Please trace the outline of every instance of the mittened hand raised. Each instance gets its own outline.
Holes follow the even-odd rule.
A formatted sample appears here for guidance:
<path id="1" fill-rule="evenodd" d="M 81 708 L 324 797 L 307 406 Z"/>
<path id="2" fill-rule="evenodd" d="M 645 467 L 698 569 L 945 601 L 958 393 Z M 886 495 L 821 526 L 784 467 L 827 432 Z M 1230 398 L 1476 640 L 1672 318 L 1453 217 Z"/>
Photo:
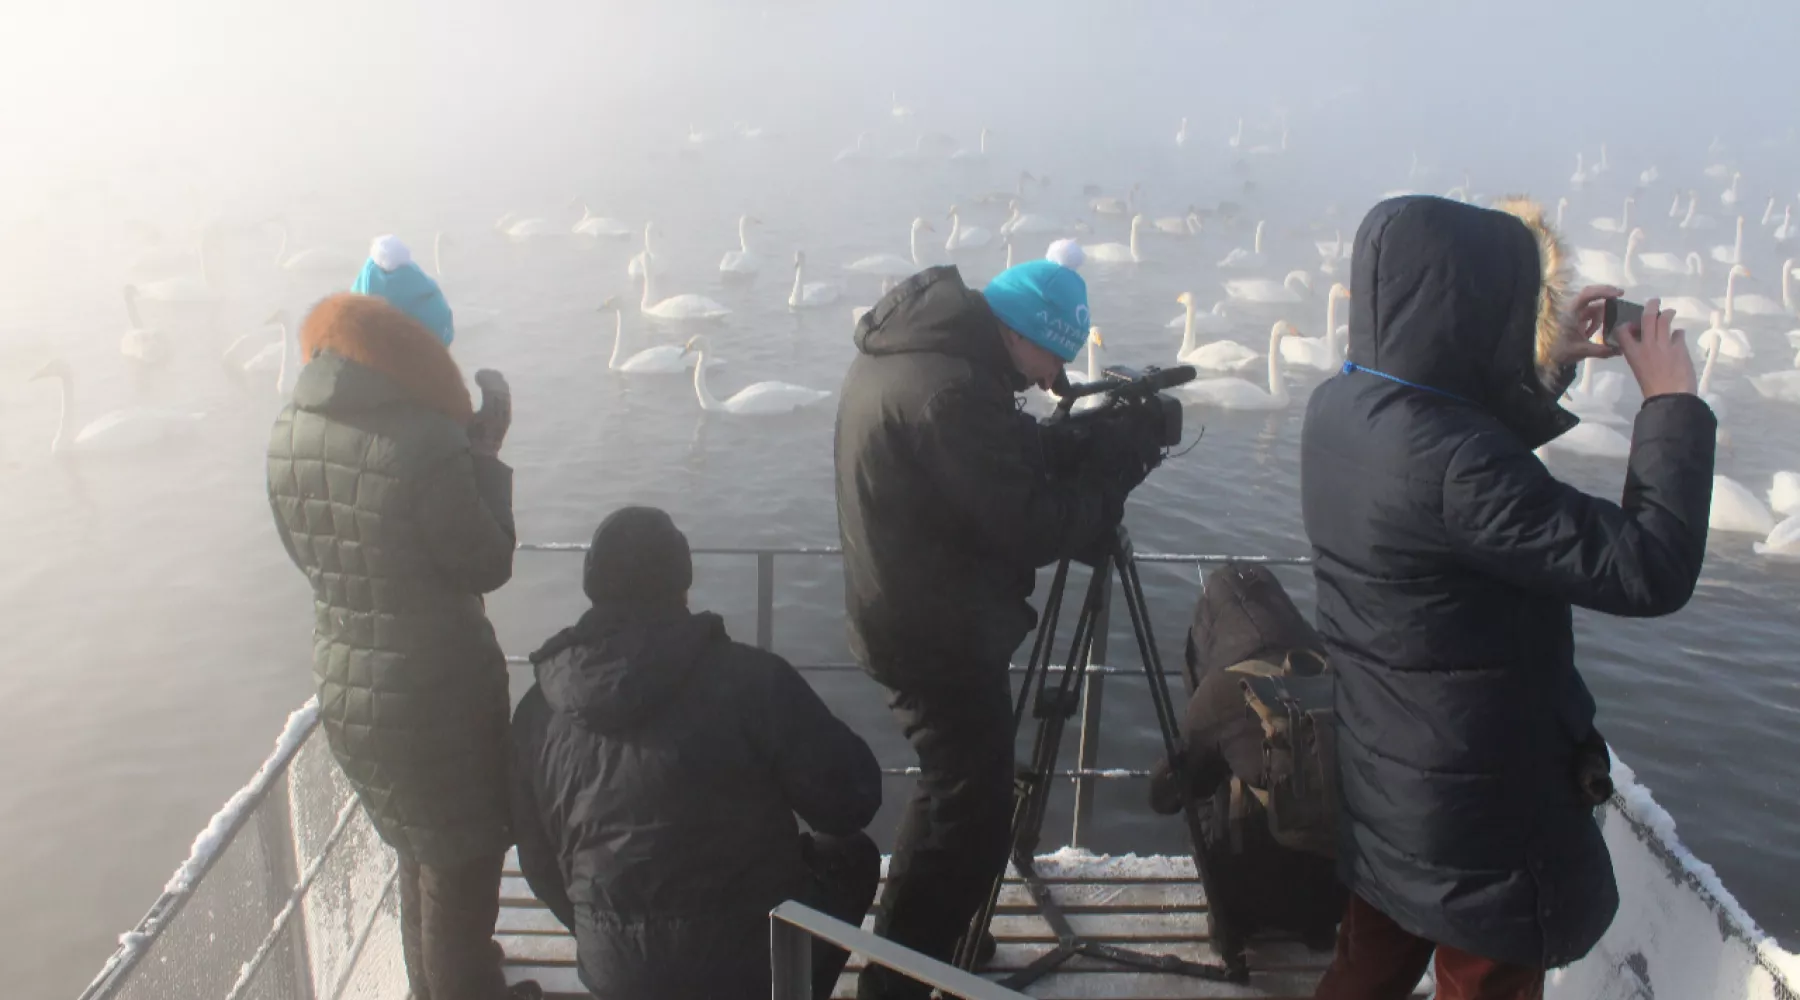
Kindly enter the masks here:
<path id="1" fill-rule="evenodd" d="M 476 372 L 474 378 L 482 393 L 482 404 L 469 425 L 470 448 L 474 453 L 491 457 L 497 455 L 510 426 L 512 415 L 512 398 L 510 388 L 502 374 L 486 368 Z"/>

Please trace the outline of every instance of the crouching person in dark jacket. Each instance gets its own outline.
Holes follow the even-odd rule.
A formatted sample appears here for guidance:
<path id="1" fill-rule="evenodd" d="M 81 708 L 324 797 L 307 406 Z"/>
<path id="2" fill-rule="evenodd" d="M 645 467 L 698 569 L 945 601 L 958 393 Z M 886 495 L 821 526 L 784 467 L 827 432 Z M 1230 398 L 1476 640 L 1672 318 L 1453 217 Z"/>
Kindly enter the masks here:
<path id="1" fill-rule="evenodd" d="M 730 641 L 718 616 L 686 608 L 692 572 L 688 542 L 662 510 L 630 506 L 609 515 L 594 535 L 582 581 L 592 609 L 532 655 L 537 680 L 514 712 L 514 809 L 521 867 L 534 892 L 576 936 L 580 980 L 601 1000 L 748 1000 L 769 996 L 768 911 L 781 902 L 797 899 L 847 922 L 860 923 L 874 897 L 880 874 L 880 852 L 862 829 L 880 808 L 882 776 L 864 740 L 835 718 L 797 671 L 778 656 Z M 841 950 L 815 945 L 815 996 L 828 998 L 848 956 Z M 796 814 L 813 829 L 802 835 Z"/>
<path id="2" fill-rule="evenodd" d="M 1331 999 L 1405 997 L 1436 953 L 1438 995 L 1480 999 L 1541 996 L 1545 970 L 1580 959 L 1600 940 L 1618 908 L 1617 886 L 1592 808 L 1608 794 L 1606 748 L 1594 729 L 1595 703 L 1574 663 L 1571 605 L 1623 616 L 1669 615 L 1688 601 L 1701 568 L 1707 531 L 1716 420 L 1699 396 L 1683 336 L 1652 298 L 1641 321 L 1618 332 L 1618 345 L 1643 391 L 1620 502 L 1588 496 L 1556 480 L 1532 452 L 1576 423 L 1557 403 L 1577 358 L 1614 353 L 1592 340 L 1609 287 L 1565 292 L 1563 249 L 1534 206 L 1515 202 L 1496 212 L 1434 198 L 1404 197 L 1379 204 L 1362 223 L 1354 248 L 1348 364 L 1310 398 L 1302 440 L 1303 513 L 1316 561 L 1319 626 L 1335 673 L 1341 796 L 1339 868 L 1352 893 L 1334 961 L 1315 995 Z"/>

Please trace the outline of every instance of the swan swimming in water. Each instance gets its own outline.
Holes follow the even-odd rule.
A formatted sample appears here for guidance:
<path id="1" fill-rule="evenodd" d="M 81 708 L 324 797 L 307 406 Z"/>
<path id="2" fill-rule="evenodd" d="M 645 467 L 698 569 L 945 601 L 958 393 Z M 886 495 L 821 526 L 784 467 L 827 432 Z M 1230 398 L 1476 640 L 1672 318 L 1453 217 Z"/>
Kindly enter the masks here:
<path id="1" fill-rule="evenodd" d="M 1617 256 L 1605 251 L 1587 248 L 1576 248 L 1577 271 L 1584 279 L 1593 284 L 1611 285 L 1625 289 L 1636 287 L 1639 282 L 1634 269 L 1637 248 L 1646 234 L 1641 228 L 1635 228 L 1629 234 L 1623 256 Z"/>
<path id="2" fill-rule="evenodd" d="M 804 281 L 805 254 L 801 251 L 796 251 L 794 261 L 794 284 L 788 300 L 788 306 L 790 310 L 821 307 L 836 302 L 842 291 L 836 284 L 828 282 L 816 282 L 808 283 Z"/>
<path id="3" fill-rule="evenodd" d="M 1320 337 L 1287 336 L 1282 339 L 1280 345 L 1284 360 L 1291 365 L 1325 371 L 1335 371 L 1342 365 L 1346 351 L 1347 326 L 1341 328 L 1337 320 L 1337 304 L 1340 299 L 1349 300 L 1349 289 L 1341 283 L 1334 283 L 1329 290 L 1325 325 L 1326 333 Z"/>
<path id="4" fill-rule="evenodd" d="M 1196 331 L 1210 334 L 1225 332 L 1230 326 L 1225 300 L 1217 300 L 1209 310 L 1199 311 L 1197 301 L 1191 292 L 1185 292 L 1175 300 L 1186 308 L 1165 324 L 1168 329 L 1186 329 L 1191 321 Z"/>
<path id="5" fill-rule="evenodd" d="M 1769 508 L 1746 487 L 1727 476 L 1715 475 L 1712 482 L 1712 497 L 1708 520 L 1709 529 L 1714 531 L 1737 532 L 1765 536 L 1774 530 L 1777 521 Z"/>
<path id="6" fill-rule="evenodd" d="M 817 403 L 831 396 L 832 392 L 776 381 L 759 382 L 745 388 L 725 400 L 719 400 L 711 392 L 705 379 L 708 360 L 706 338 L 694 337 L 688 341 L 685 350 L 698 356 L 694 371 L 694 387 L 702 408 L 707 412 L 723 412 L 738 415 L 771 415 L 791 412 Z"/>
<path id="7" fill-rule="evenodd" d="M 290 374 L 297 376 L 297 370 L 290 369 L 290 358 L 297 354 L 297 345 L 294 344 L 285 309 L 278 309 L 264 321 L 264 326 L 275 325 L 278 329 L 279 337 L 275 343 L 267 345 L 247 359 L 239 360 L 241 346 L 256 336 L 255 332 L 238 337 L 225 351 L 221 359 L 228 367 L 246 376 L 258 374 L 274 374 L 276 392 L 285 396 L 292 388 Z"/>
<path id="8" fill-rule="evenodd" d="M 1734 360 L 1744 360 L 1754 357 L 1754 350 L 1744 330 L 1724 327 L 1720 311 L 1710 312 L 1710 327 L 1699 336 L 1696 342 L 1697 346 L 1706 351 L 1716 350 L 1725 357 Z"/>
<path id="9" fill-rule="evenodd" d="M 556 228 L 545 219 L 538 217 L 519 217 L 516 213 L 508 212 L 495 222 L 495 229 L 512 242 L 521 242 L 557 234 Z"/>
<path id="10" fill-rule="evenodd" d="M 1767 494 L 1767 501 L 1770 507 L 1775 513 L 1785 516 L 1800 514 L 1800 472 L 1788 471 L 1779 471 L 1773 474 L 1771 487 Z"/>
<path id="11" fill-rule="evenodd" d="M 1023 213 L 1019 201 L 1011 201 L 1009 218 L 1000 226 L 1000 233 L 1005 236 L 1040 234 L 1060 234 L 1064 228 L 1048 216 L 1035 213 Z"/>
<path id="12" fill-rule="evenodd" d="M 949 159 L 954 162 L 974 163 L 983 162 L 988 158 L 988 143 L 990 136 L 990 129 L 984 126 L 980 129 L 977 150 L 960 149 L 950 155 Z"/>
<path id="13" fill-rule="evenodd" d="M 1265 228 L 1265 221 L 1259 221 L 1256 226 L 1252 249 L 1234 248 L 1215 265 L 1220 268 L 1252 268 L 1262 266 L 1265 262 L 1263 247 Z"/>
<path id="14" fill-rule="evenodd" d="M 1212 312 L 1202 314 L 1196 311 L 1195 300 L 1191 292 L 1185 292 L 1176 300 L 1186 307 L 1184 315 L 1177 318 L 1183 325 L 1183 335 L 1176 362 L 1205 370 L 1238 372 L 1250 369 L 1262 355 L 1232 340 L 1220 340 L 1202 345 L 1197 344 L 1196 335 L 1202 317 L 1218 320 L 1208 325 L 1209 332 L 1221 332 L 1227 327 L 1222 300 L 1214 305 Z"/>
<path id="15" fill-rule="evenodd" d="M 945 245 L 947 251 L 952 252 L 982 248 L 988 245 L 993 240 L 993 233 L 979 226 L 965 227 L 961 224 L 958 206 L 952 206 L 947 217 L 951 223 L 951 230 Z"/>
<path id="16" fill-rule="evenodd" d="M 290 230 L 286 221 L 278 218 L 270 221 L 279 229 L 280 241 L 274 256 L 274 264 L 278 269 L 297 274 L 331 277 L 353 276 L 362 263 L 361 258 L 338 250 L 319 247 L 300 249 L 289 255 L 288 250 Z"/>
<path id="17" fill-rule="evenodd" d="M 1637 254 L 1637 262 L 1645 268 L 1659 273 L 1697 276 L 1704 274 L 1704 261 L 1697 252 L 1690 252 L 1684 256 L 1668 252 L 1653 252 Z M 1633 233 L 1642 233 L 1643 229 L 1634 229 Z"/>
<path id="18" fill-rule="evenodd" d="M 612 351 L 607 364 L 608 370 L 631 374 L 682 374 L 695 365 L 697 358 L 682 347 L 671 345 L 660 345 L 647 348 L 624 357 L 622 345 L 623 329 L 623 312 L 619 298 L 615 296 L 607 299 L 598 309 L 602 312 L 611 311 L 615 317 L 615 327 Z"/>
<path id="19" fill-rule="evenodd" d="M 652 287 L 654 275 L 649 268 L 641 277 L 643 289 L 640 307 L 643 314 L 662 319 L 688 321 L 718 319 L 730 314 L 730 309 L 706 297 L 694 293 L 682 294 L 659 300 L 654 297 Z"/>
<path id="20" fill-rule="evenodd" d="M 55 454 L 135 451 L 191 430 L 205 414 L 153 408 L 136 408 L 115 410 L 101 415 L 77 429 L 75 425 L 73 375 L 67 364 L 59 359 L 48 363 L 32 376 L 32 380 L 56 378 L 61 386 L 58 429 L 51 443 L 51 452 Z"/>
<path id="21" fill-rule="evenodd" d="M 1297 270 L 1288 273 L 1282 281 L 1278 282 L 1271 279 L 1235 279 L 1224 282 L 1227 295 L 1232 300 L 1258 304 L 1290 304 L 1304 302 L 1311 294 L 1311 277 L 1307 272 Z"/>
<path id="22" fill-rule="evenodd" d="M 627 276 L 634 279 L 642 277 L 646 268 L 654 268 L 657 274 L 667 274 L 666 267 L 661 258 L 656 256 L 652 248 L 653 235 L 657 231 L 654 222 L 646 222 L 643 228 L 643 249 L 628 259 Z"/>
<path id="23" fill-rule="evenodd" d="M 1584 421 L 1611 424 L 1623 424 L 1630 423 L 1615 410 L 1624 391 L 1624 376 L 1618 372 L 1602 372 L 1598 370 L 1599 359 L 1588 358 L 1581 361 L 1579 377 L 1566 393 L 1560 405 Z"/>
<path id="24" fill-rule="evenodd" d="M 1736 236 L 1733 244 L 1716 246 L 1712 248 L 1710 254 L 1713 260 L 1726 264 L 1737 264 L 1742 262 L 1744 237 L 1746 222 L 1744 216 L 1738 216 L 1736 223 Z"/>
<path id="25" fill-rule="evenodd" d="M 614 218 L 594 216 L 585 202 L 582 206 L 583 216 L 572 226 L 572 232 L 576 235 L 598 238 L 617 239 L 629 239 L 633 230 L 623 222 Z"/>
<path id="26" fill-rule="evenodd" d="M 1789 516 L 1774 527 L 1764 541 L 1753 543 L 1752 549 L 1755 554 L 1772 557 L 1800 557 L 1800 516 Z"/>
<path id="27" fill-rule="evenodd" d="M 1687 323 L 1705 322 L 1716 307 L 1714 302 L 1692 296 L 1679 296 L 1661 300 L 1663 308 L 1675 310 L 1678 320 Z M 1749 271 L 1741 265 L 1734 265 L 1727 276 L 1727 298 L 1735 298 L 1735 284 L 1738 276 L 1749 276 Z M 1724 321 L 1731 322 L 1731 316 L 1728 308 Z M 1722 306 L 1725 300 L 1715 300 Z"/>
<path id="28" fill-rule="evenodd" d="M 1142 214 L 1133 217 L 1131 224 L 1128 244 L 1108 243 L 1090 245 L 1082 247 L 1086 260 L 1101 263 L 1134 263 L 1142 261 L 1140 238 L 1145 218 Z"/>
<path id="29" fill-rule="evenodd" d="M 1618 233 L 1628 233 L 1632 228 L 1630 224 L 1632 207 L 1636 199 L 1630 195 L 1624 198 L 1624 205 L 1621 215 L 1617 218 L 1603 217 L 1590 220 L 1590 227 L 1603 232 Z"/>
<path id="30" fill-rule="evenodd" d="M 1293 327 L 1285 321 L 1278 321 L 1271 329 L 1268 354 L 1268 383 L 1266 390 L 1244 379 L 1232 377 L 1211 378 L 1192 381 L 1176 388 L 1185 400 L 1193 404 L 1232 410 L 1272 410 L 1286 408 L 1291 398 L 1282 377 L 1282 357 L 1280 346 L 1281 339 L 1295 332 Z"/>
<path id="31" fill-rule="evenodd" d="M 138 291 L 135 285 L 126 284 L 123 291 L 129 325 L 120 339 L 120 353 L 126 357 L 141 364 L 151 365 L 159 364 L 167 359 L 169 352 L 168 339 L 161 331 L 144 326 L 139 317 L 137 306 Z"/>
<path id="32" fill-rule="evenodd" d="M 725 252 L 718 267 L 722 274 L 740 277 L 750 277 L 759 273 L 761 265 L 760 258 L 750 249 L 748 235 L 750 226 L 760 224 L 760 219 L 744 214 L 738 219 L 739 249 Z"/>
<path id="33" fill-rule="evenodd" d="M 846 265 L 847 269 L 861 273 L 884 277 L 904 278 L 909 277 L 924 267 L 921 251 L 920 239 L 922 233 L 935 231 L 923 217 L 915 218 L 911 224 L 909 237 L 911 260 L 892 254 L 878 254 L 865 257 Z"/>
<path id="34" fill-rule="evenodd" d="M 1748 380 L 1760 395 L 1767 399 L 1783 402 L 1800 403 L 1800 354 L 1796 354 L 1794 369 L 1776 371 L 1754 376 L 1750 376 Z"/>

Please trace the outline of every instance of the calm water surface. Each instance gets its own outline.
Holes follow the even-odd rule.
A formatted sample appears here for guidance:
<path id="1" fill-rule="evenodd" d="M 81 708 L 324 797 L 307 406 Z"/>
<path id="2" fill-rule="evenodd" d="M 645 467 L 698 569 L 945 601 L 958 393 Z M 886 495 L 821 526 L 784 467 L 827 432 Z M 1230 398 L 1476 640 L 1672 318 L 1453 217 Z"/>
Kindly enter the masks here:
<path id="1" fill-rule="evenodd" d="M 837 267 L 868 252 L 902 252 L 914 214 L 933 221 L 938 260 L 951 200 L 1011 185 L 1011 158 L 986 166 L 875 162 L 858 171 L 829 163 L 848 138 L 795 131 L 789 141 L 731 144 L 694 158 L 674 155 L 671 140 L 614 153 L 603 168 L 560 166 L 473 190 L 446 183 L 404 191 L 282 194 L 151 190 L 65 198 L 13 228 L 0 303 L 0 585 L 12 665 L 0 678 L 0 888 L 0 963 L 16 996 L 71 995 L 150 902 L 200 826 L 265 755 L 282 718 L 310 693 L 309 591 L 276 542 L 263 490 L 263 444 L 279 403 L 268 378 L 233 378 L 218 353 L 280 305 L 296 320 L 325 287 L 279 279 L 270 267 L 276 236 L 254 222 L 281 211 L 305 243 L 359 252 L 371 232 L 398 230 L 428 257 L 432 232 L 449 231 L 445 285 L 454 305 L 498 310 L 499 322 L 458 338 L 461 365 L 504 369 L 515 388 L 517 419 L 504 456 L 517 470 L 517 525 L 524 540 L 583 540 L 606 511 L 629 501 L 667 507 L 697 545 L 834 545 L 830 405 L 773 420 L 704 416 L 682 377 L 623 380 L 606 372 L 612 324 L 594 308 L 611 293 L 636 300 L 624 273 L 627 244 L 505 243 L 490 222 L 507 209 L 566 223 L 571 194 L 633 224 L 656 219 L 669 269 L 658 294 L 700 290 L 736 310 L 712 331 L 719 395 L 767 378 L 835 389 L 852 352 L 848 308 L 875 300 L 877 285 Z M 1799 696 L 1792 664 L 1800 568 L 1753 557 L 1748 535 L 1714 537 L 1699 594 L 1682 614 L 1650 623 L 1577 615 L 1582 665 L 1601 703 L 1603 729 L 1759 921 L 1793 945 L 1800 936 Z M 1158 471 L 1133 499 L 1127 519 L 1142 550 L 1301 555 L 1297 440 L 1305 396 L 1322 373 L 1289 373 L 1294 404 L 1274 414 L 1188 413 L 1204 443 Z M 1168 149 L 1064 150 L 1033 210 L 1072 219 L 1088 179 L 1116 192 L 1141 179 L 1153 216 L 1232 197 L 1269 222 L 1267 277 L 1318 265 L 1312 241 L 1353 229 L 1363 209 L 1400 178 L 1308 174 L 1299 157 L 1263 167 L 1253 192 L 1218 158 L 1179 163 Z M 163 369 L 136 373 L 118 354 L 120 277 L 136 246 L 121 219 L 154 218 L 175 233 L 201 218 L 225 218 L 213 269 L 228 298 L 212 315 L 146 310 L 146 320 L 177 332 L 175 358 Z M 1146 238 L 1146 263 L 1086 270 L 1111 360 L 1165 364 L 1174 354 L 1176 294 L 1192 288 L 1204 306 L 1221 294 L 1212 262 L 1250 238 L 1247 224 L 1184 240 Z M 25 378 L 52 355 L 75 367 L 79 414 L 152 403 L 207 411 L 193 437 L 124 456 L 60 462 L 47 454 L 57 415 L 55 385 Z M 1734 435 L 1719 469 L 1760 492 L 1776 469 L 1797 467 L 1793 410 L 1759 400 L 1741 376 L 1782 364 L 1781 321 L 1743 320 L 1765 351 L 1719 373 Z M 777 648 L 798 662 L 844 661 L 837 562 L 802 558 L 778 565 Z M 489 604 L 506 649 L 523 654 L 581 611 L 578 558 L 524 553 L 512 583 Z M 1142 809 L 1139 786 L 1105 787 L 1097 850 L 1178 850 L 1179 830 Z M 814 682 L 890 763 L 911 762 L 872 682 L 852 673 L 814 675 Z M 694 604 L 723 612 L 739 639 L 753 638 L 754 567 L 747 560 L 700 559 Z M 1155 735 L 1141 687 L 1123 682 L 1107 700 L 1107 766 L 1146 765 Z M 1162 648 L 1174 657 L 1198 587 L 1192 568 L 1151 565 L 1143 571 Z M 744 211 L 761 216 L 762 277 L 750 285 L 721 285 L 716 266 Z M 793 250 L 808 251 L 811 279 L 844 282 L 841 304 L 796 318 L 785 309 Z M 1322 333 L 1323 295 L 1317 303 L 1241 316 L 1230 335 L 1264 351 L 1271 321 L 1291 318 L 1308 336 Z M 1583 488 L 1615 496 L 1623 463 L 1556 458 L 1552 469 Z M 627 311 L 627 346 L 679 341 Z M 999 246 L 961 259 L 973 284 L 1001 266 Z M 1571 219 L 1617 211 L 1612 193 L 1578 198 Z M 1560 159 L 1507 185 L 1553 188 Z M 1281 571 L 1304 607 L 1313 599 L 1306 571 Z M 1750 262 L 1775 274 L 1773 248 L 1752 236 Z M 885 130 L 877 157 L 910 144 L 911 134 Z M 881 835 L 907 789 L 892 782 Z M 1107 220 L 1096 238 L 1125 240 L 1123 222 Z M 1682 235 L 1665 224 L 1651 243 L 1676 246 Z M 992 207 L 964 220 L 997 226 Z M 1668 293 L 1720 294 L 1710 283 Z"/>

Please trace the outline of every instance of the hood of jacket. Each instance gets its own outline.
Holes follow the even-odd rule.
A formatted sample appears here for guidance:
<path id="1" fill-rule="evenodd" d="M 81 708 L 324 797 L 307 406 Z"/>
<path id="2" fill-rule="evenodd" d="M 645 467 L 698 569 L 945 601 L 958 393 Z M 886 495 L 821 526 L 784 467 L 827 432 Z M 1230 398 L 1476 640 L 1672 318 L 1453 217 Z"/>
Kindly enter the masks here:
<path id="1" fill-rule="evenodd" d="M 1436 197 L 1408 196 L 1386 200 L 1372 209 L 1359 228 L 1353 256 L 1348 361 L 1358 366 L 1469 401 L 1490 411 L 1533 448 L 1555 437 L 1577 421 L 1556 404 L 1558 374 L 1549 357 L 1566 315 L 1568 292 L 1566 254 L 1535 203 L 1511 199 L 1494 211 Z"/>
<path id="2" fill-rule="evenodd" d="M 860 353 L 876 356 L 916 353 L 936 353 L 964 358 L 980 368 L 995 373 L 1016 391 L 1025 388 L 1025 378 L 1019 374 L 1001 339 L 1000 323 L 980 292 L 969 288 L 954 265 L 926 268 L 895 287 L 859 321 L 853 338 Z"/>
<path id="3" fill-rule="evenodd" d="M 691 613 L 684 609 L 649 611 L 645 609 L 594 607 L 576 625 L 555 635 L 530 657 L 539 687 L 553 711 L 578 716 L 589 729 L 602 734 L 626 733 L 654 717 L 681 693 L 703 660 L 707 647 L 727 639 L 721 617 L 710 613 Z"/>
<path id="4" fill-rule="evenodd" d="M 370 409 L 399 402 L 415 402 L 466 424 L 473 414 L 472 402 L 458 366 L 438 337 L 417 320 L 380 298 L 341 292 L 323 300 L 311 310 L 302 325 L 300 335 L 301 356 L 306 365 L 295 384 L 294 403 L 305 411 Z"/>

